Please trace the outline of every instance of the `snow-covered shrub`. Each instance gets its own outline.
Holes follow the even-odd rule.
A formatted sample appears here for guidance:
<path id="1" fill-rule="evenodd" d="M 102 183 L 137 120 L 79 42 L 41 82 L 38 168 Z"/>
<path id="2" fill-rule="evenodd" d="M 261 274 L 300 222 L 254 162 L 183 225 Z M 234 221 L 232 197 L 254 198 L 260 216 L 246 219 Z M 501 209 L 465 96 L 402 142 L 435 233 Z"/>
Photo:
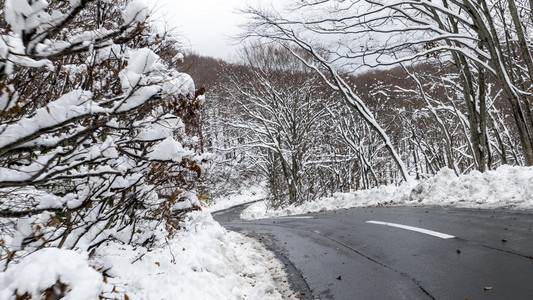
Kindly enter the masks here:
<path id="1" fill-rule="evenodd" d="M 158 238 L 153 228 L 167 228 L 158 236 L 171 235 L 179 225 L 177 215 L 200 208 L 194 191 L 205 157 L 194 150 L 198 141 L 187 127 L 193 123 L 199 100 L 195 98 L 195 86 L 190 76 L 177 71 L 170 60 L 178 54 L 171 35 L 151 29 L 146 6 L 129 1 L 52 1 L 6 0 L 0 24 L 9 24 L 0 33 L 0 162 L 0 260 L 5 268 L 25 255 L 45 247 L 56 247 L 89 251 L 107 241 L 149 246 Z"/>

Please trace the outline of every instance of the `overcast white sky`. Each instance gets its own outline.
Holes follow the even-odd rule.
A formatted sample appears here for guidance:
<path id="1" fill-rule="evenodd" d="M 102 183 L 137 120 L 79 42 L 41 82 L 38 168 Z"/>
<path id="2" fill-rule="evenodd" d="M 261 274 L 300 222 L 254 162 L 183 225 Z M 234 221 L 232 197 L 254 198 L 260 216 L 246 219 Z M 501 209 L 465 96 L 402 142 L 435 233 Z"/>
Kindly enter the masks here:
<path id="1" fill-rule="evenodd" d="M 228 37 L 239 33 L 238 25 L 245 22 L 245 16 L 236 13 L 238 9 L 258 3 L 260 0 L 146 0 L 151 6 L 155 4 L 156 12 L 156 16 L 163 16 L 168 20 L 170 24 L 176 27 L 178 33 L 184 36 L 185 47 L 203 55 L 212 56 L 225 59 L 229 59 L 233 58 L 237 46 L 230 44 L 235 43 Z"/>

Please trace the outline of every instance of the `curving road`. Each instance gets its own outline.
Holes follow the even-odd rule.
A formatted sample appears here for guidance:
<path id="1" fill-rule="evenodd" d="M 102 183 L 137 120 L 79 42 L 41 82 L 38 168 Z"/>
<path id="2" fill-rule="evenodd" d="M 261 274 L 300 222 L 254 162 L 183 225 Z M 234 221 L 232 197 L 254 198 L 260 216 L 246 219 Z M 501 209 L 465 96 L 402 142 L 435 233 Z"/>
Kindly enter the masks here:
<path id="1" fill-rule="evenodd" d="M 228 229 L 243 232 L 263 242 L 285 263 L 294 290 L 302 293 L 302 299 L 522 299 L 533 299 L 533 212 L 520 212 L 427 207 L 387 207 L 363 208 L 315 213 L 307 215 L 249 221 L 239 221 L 239 213 L 246 205 L 236 207 L 213 213 L 214 218 Z"/>

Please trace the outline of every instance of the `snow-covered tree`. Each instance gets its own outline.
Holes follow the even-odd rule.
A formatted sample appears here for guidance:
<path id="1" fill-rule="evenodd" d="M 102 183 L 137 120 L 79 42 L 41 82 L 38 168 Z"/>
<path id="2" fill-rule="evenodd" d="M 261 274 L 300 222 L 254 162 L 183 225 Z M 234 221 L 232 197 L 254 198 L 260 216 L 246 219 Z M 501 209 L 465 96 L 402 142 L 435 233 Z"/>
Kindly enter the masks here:
<path id="1" fill-rule="evenodd" d="M 329 114 L 335 95 L 321 85 L 317 76 L 309 71 L 284 48 L 273 46 L 257 45 L 245 48 L 242 54 L 247 67 L 228 72 L 230 80 L 226 90 L 238 108 L 229 125 L 240 130 L 241 142 L 236 146 L 247 149 L 247 159 L 263 176 L 266 180 L 271 202 L 274 207 L 297 204 L 340 190 L 349 178 L 339 165 L 349 165 L 342 155 L 346 149 L 338 134 L 333 130 Z"/>
<path id="2" fill-rule="evenodd" d="M 472 1 L 468 0 L 454 1 L 377 1 L 361 0 L 341 1 L 306 0 L 292 2 L 291 9 L 281 13 L 252 9 L 246 10 L 252 17 L 247 36 L 275 41 L 289 49 L 296 47 L 307 55 L 293 54 L 315 70 L 332 89 L 343 94 L 348 105 L 352 106 L 367 123 L 381 138 L 398 170 L 406 177 L 414 171 L 405 165 L 410 165 L 409 155 L 402 155 L 401 136 L 395 136 L 388 126 L 388 121 L 371 109 L 371 105 L 360 92 L 360 86 L 347 80 L 346 74 L 357 74 L 373 68 L 388 68 L 402 64 L 411 75 L 409 80 L 416 81 L 419 75 L 411 73 L 419 66 L 426 64 L 433 65 L 440 64 L 448 75 L 444 85 L 452 86 L 451 82 L 455 80 L 454 106 L 445 101 L 438 111 L 434 101 L 429 101 L 427 87 L 423 82 L 417 88 L 421 100 L 432 106 L 427 111 L 441 127 L 445 124 L 440 114 L 444 106 L 461 108 L 455 111 L 456 118 L 465 117 L 466 140 L 464 144 L 452 146 L 452 139 L 444 129 L 440 129 L 441 138 L 448 139 L 444 144 L 447 164 L 453 167 L 456 162 L 451 150 L 461 148 L 465 157 L 470 156 L 476 169 L 483 171 L 493 166 L 495 145 L 502 149 L 499 139 L 504 136 L 513 136 L 513 140 L 519 141 L 518 158 L 515 163 L 533 164 L 533 122 L 531 106 L 531 82 L 533 66 L 531 55 L 531 39 L 529 34 L 533 25 L 531 17 L 531 1 Z M 505 115 L 510 114 L 512 118 L 504 118 L 508 132 L 498 132 L 489 111 L 501 111 Z"/>

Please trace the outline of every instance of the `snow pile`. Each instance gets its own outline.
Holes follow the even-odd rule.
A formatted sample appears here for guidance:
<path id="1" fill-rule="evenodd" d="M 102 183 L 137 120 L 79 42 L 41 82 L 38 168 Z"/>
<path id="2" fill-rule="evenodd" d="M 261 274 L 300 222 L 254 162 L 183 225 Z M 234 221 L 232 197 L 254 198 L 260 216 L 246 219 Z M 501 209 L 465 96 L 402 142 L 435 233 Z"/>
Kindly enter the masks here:
<path id="1" fill-rule="evenodd" d="M 86 256 L 71 250 L 64 250 L 56 248 L 46 248 L 31 254 L 21 260 L 21 262 L 11 267 L 4 273 L 0 273 L 0 299 L 20 299 L 15 296 L 15 293 L 21 296 L 27 293 L 31 296 L 31 299 L 40 299 L 41 292 L 53 286 L 58 282 L 67 285 L 66 296 L 61 299 L 70 300 L 89 300 L 98 299 L 100 293 L 103 289 L 102 275 L 89 266 Z"/>
<path id="2" fill-rule="evenodd" d="M 227 231 L 211 218 L 211 214 L 204 212 L 192 212 L 184 223 L 185 228 L 177 233 L 173 238 L 150 250 L 143 247 L 134 247 L 110 241 L 98 248 L 90 260 L 86 256 L 75 251 L 50 248 L 39 250 L 27 256 L 17 263 L 12 263 L 6 272 L 0 273 L 0 299 L 17 299 L 14 294 L 23 295 L 27 293 L 37 300 L 42 293 L 52 287 L 61 294 L 61 287 L 58 282 L 67 286 L 64 299 L 88 300 L 97 299 L 101 296 L 107 299 L 203 299 L 277 299 L 293 296 L 282 264 L 258 242 L 241 234 Z M 165 233 L 157 231 L 158 236 Z"/>
<path id="3" fill-rule="evenodd" d="M 399 187 L 393 186 L 383 186 L 373 189 L 356 191 L 349 193 L 334 193 L 332 197 L 326 197 L 318 199 L 314 201 L 306 202 L 299 206 L 293 205 L 275 210 L 271 209 L 265 201 L 258 202 L 250 206 L 242 212 L 241 219 L 258 219 L 291 215 L 306 214 L 306 213 L 322 211 L 357 207 L 372 206 L 387 204 L 391 205 L 396 204 L 400 205 L 406 203 L 409 199 L 409 194 L 416 184 L 416 183 L 405 183 Z"/>
<path id="4" fill-rule="evenodd" d="M 533 209 L 533 167 L 513 167 L 505 165 L 494 171 L 488 171 L 484 173 L 474 171 L 467 175 L 456 176 L 450 169 L 443 169 L 436 176 L 418 184 L 412 191 L 410 195 L 410 201 L 430 205 L 451 205 L 460 207 L 496 208 L 501 207 L 521 209 Z"/>
<path id="5" fill-rule="evenodd" d="M 284 296 L 288 296 L 291 292 L 280 262 L 276 260 L 273 254 L 265 250 L 259 243 L 240 234 L 227 231 L 211 218 L 211 214 L 204 212 L 193 212 L 185 223 L 185 229 L 177 233 L 176 237 L 160 247 L 148 252 L 143 247 L 133 248 L 129 246 L 112 243 L 98 249 L 94 259 L 107 273 L 104 297 L 114 298 L 121 294 L 127 295 L 129 299 L 211 299 L 280 299 Z"/>
<path id="6" fill-rule="evenodd" d="M 276 210 L 268 209 L 266 202 L 259 202 L 252 205 L 242 212 L 241 219 L 255 219 L 293 215 L 329 210 L 359 207 L 390 205 L 426 205 L 449 206 L 468 208 L 484 208 L 489 209 L 498 208 L 533 209 L 533 167 L 513 167 L 505 165 L 495 170 L 482 173 L 475 171 L 465 175 L 456 176 L 452 170 L 445 168 L 440 171 L 432 178 L 419 182 L 410 182 L 397 186 L 383 186 L 368 190 L 355 191 L 348 193 L 336 193 L 331 197 L 326 197 L 298 206 L 293 205 Z"/>

